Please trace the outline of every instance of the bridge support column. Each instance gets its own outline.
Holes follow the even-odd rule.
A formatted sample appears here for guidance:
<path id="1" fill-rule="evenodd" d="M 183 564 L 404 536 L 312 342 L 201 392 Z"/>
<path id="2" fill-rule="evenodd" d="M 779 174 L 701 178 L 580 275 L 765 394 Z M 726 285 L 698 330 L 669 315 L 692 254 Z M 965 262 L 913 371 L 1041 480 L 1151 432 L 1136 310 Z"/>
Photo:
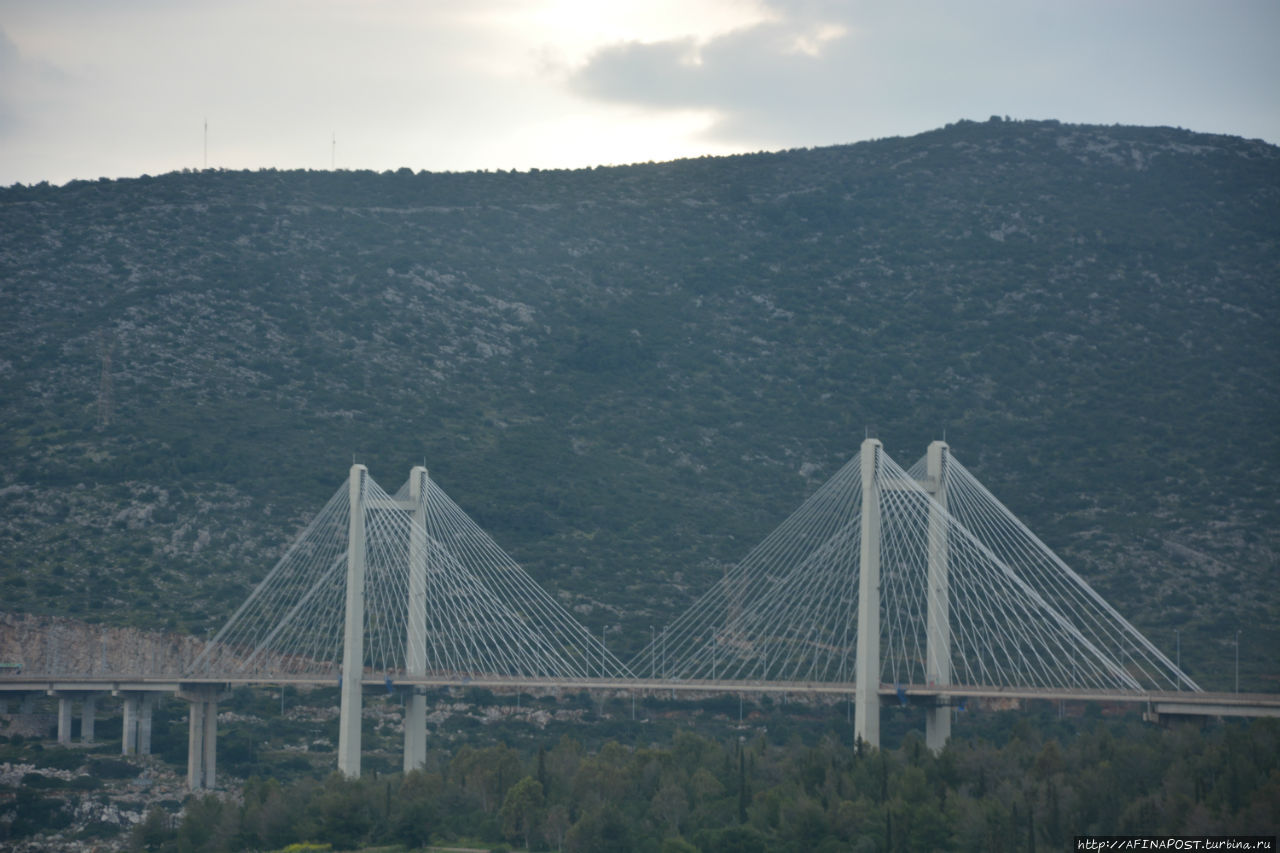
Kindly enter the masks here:
<path id="1" fill-rule="evenodd" d="M 926 487 L 936 503 L 930 506 L 928 525 L 927 630 L 926 639 L 926 676 L 930 684 L 944 686 L 951 684 L 951 651 L 949 623 L 949 565 L 948 532 L 945 511 L 947 507 L 947 493 L 946 482 L 950 447 L 944 442 L 936 441 L 929 445 L 926 458 Z M 951 733 L 951 709 L 949 705 L 936 705 L 926 709 L 926 746 L 936 754 L 943 749 Z"/>
<path id="2" fill-rule="evenodd" d="M 179 693 L 179 697 L 189 702 L 189 731 L 187 784 L 190 790 L 212 789 L 215 785 L 216 771 L 217 704 L 219 697 L 219 688 L 215 685 L 198 685 L 188 687 Z"/>
<path id="3" fill-rule="evenodd" d="M 879 747 L 880 721 L 879 679 L 880 675 L 880 522 L 879 489 L 877 481 L 879 456 L 883 447 L 879 440 L 868 437 L 861 446 L 861 496 L 859 588 L 856 663 L 856 682 L 854 724 L 855 737 L 872 747 Z"/>
<path id="4" fill-rule="evenodd" d="M 155 693 L 144 693 L 140 698 L 137 731 L 136 751 L 138 755 L 151 755 L 152 715 L 155 703 Z"/>
<path id="5" fill-rule="evenodd" d="M 151 755 L 151 740 L 152 716 L 155 700 L 154 694 L 147 692 L 130 692 L 124 694 L 123 713 L 122 754 L 127 755 L 133 754 L 144 755 Z M 93 711 L 92 696 L 85 699 L 85 713 L 91 718 Z M 89 724 L 89 736 L 92 737 L 92 720 Z M 85 730 L 82 726 L 82 737 Z"/>
<path id="6" fill-rule="evenodd" d="M 69 693 L 56 693 L 58 704 L 57 736 L 59 744 L 71 744 L 74 713 L 74 703 L 78 698 L 81 704 L 81 722 L 80 739 L 82 743 L 89 744 L 94 743 L 94 736 L 96 701 L 96 694 L 88 693 L 81 695 Z"/>
<path id="7" fill-rule="evenodd" d="M 58 701 L 57 739 L 59 744 L 66 745 L 70 744 L 71 740 L 72 716 L 72 707 L 73 697 L 68 694 L 58 694 Z"/>
<path id="8" fill-rule="evenodd" d="M 364 652 L 363 648 L 366 544 L 365 537 L 365 487 L 368 475 L 366 466 L 357 464 L 351 467 L 349 478 L 349 533 L 347 559 L 344 641 L 339 729 L 338 768 L 343 775 L 353 779 L 360 777 Z"/>
<path id="9" fill-rule="evenodd" d="M 94 736 L 97 694 L 87 694 L 84 698 L 82 704 L 81 731 L 81 742 L 87 744 L 93 744 Z"/>
<path id="10" fill-rule="evenodd" d="M 123 711 L 122 755 L 131 755 L 135 753 L 137 745 L 138 729 L 138 722 L 141 703 L 140 693 L 133 692 L 124 694 Z"/>
<path id="11" fill-rule="evenodd" d="M 428 545 L 425 528 L 426 516 L 424 500 L 428 486 L 428 473 L 426 467 L 416 466 L 411 471 L 409 492 L 413 507 L 413 523 L 410 528 L 407 626 L 406 649 L 406 673 L 410 676 L 424 676 L 426 672 L 426 620 Z M 407 773 L 426 766 L 426 698 L 420 686 L 414 686 L 407 698 L 404 721 L 405 740 L 403 770 Z"/>

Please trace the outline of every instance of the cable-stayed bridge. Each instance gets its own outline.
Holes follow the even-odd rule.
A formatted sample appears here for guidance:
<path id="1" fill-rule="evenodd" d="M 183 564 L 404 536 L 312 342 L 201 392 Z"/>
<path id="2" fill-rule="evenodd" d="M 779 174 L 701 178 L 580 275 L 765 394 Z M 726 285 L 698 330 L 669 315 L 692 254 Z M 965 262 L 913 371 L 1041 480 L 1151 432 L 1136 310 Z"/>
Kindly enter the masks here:
<path id="1" fill-rule="evenodd" d="M 662 677 L 680 679 L 738 679 L 938 686 L 967 685 L 1056 692 L 1081 691 L 1144 694 L 1154 691 L 1199 691 L 1199 687 L 1103 600 L 951 456 L 948 445 L 937 441 L 909 472 L 897 466 L 874 438 L 847 464 L 692 607 L 670 625 L 647 652 L 651 667 L 660 655 Z M 878 696 L 865 690 L 857 695 L 857 735 L 878 744 Z M 941 706 L 929 712 L 927 741 L 939 749 L 949 735 L 950 709 Z"/>
<path id="2" fill-rule="evenodd" d="M 396 494 L 386 493 L 360 464 L 216 636 L 178 671 L 85 674 L 63 671 L 0 673 L 0 691 L 46 691 L 59 695 L 59 738 L 69 739 L 72 698 L 80 698 L 90 732 L 94 696 L 107 688 L 125 695 L 125 751 L 146 751 L 150 698 L 169 690 L 190 701 L 188 782 L 194 789 L 214 785 L 218 693 L 229 684 L 341 684 L 338 769 L 350 776 L 360 775 L 360 723 L 364 690 L 382 688 L 406 692 L 404 769 L 422 766 L 426 758 L 426 687 L 447 686 L 833 694 L 854 696 L 856 737 L 877 746 L 882 701 L 925 704 L 927 744 L 940 750 L 950 735 L 951 705 L 968 698 L 999 697 L 1140 702 L 1157 714 L 1280 714 L 1280 696 L 1205 693 L 1047 547 L 937 441 L 911 469 L 898 467 L 875 438 L 866 440 L 857 455 L 627 665 L 538 585 L 417 466 Z"/>

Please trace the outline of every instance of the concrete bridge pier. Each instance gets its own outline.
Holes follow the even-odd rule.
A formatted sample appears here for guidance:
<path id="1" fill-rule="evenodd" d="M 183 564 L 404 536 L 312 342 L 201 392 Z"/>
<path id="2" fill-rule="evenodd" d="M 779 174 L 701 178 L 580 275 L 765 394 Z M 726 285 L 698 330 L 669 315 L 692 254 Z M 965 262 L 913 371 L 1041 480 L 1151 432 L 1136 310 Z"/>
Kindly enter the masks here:
<path id="1" fill-rule="evenodd" d="M 73 697 L 69 694 L 56 694 L 58 701 L 57 730 L 57 742 L 62 745 L 69 745 L 71 741 L 72 713 L 72 707 Z"/>
<path id="2" fill-rule="evenodd" d="M 123 698 L 122 755 L 134 755 L 137 740 L 138 719 L 140 707 L 139 695 L 135 693 L 126 693 Z"/>
<path id="3" fill-rule="evenodd" d="M 217 703 L 220 697 L 219 685 L 189 685 L 178 693 L 179 697 L 189 702 L 188 787 L 192 791 L 215 788 L 217 719 Z"/>
<path id="4" fill-rule="evenodd" d="M 131 691 L 124 693 L 122 748 L 122 755 L 149 755 L 151 751 L 152 714 L 154 706 L 154 696 L 150 693 Z"/>
<path id="5" fill-rule="evenodd" d="M 426 759 L 427 733 L 426 728 L 426 699 L 424 688 L 413 686 L 407 698 L 404 725 L 405 730 L 403 767 L 405 774 L 425 767 Z"/>
<path id="6" fill-rule="evenodd" d="M 97 694 L 90 693 L 85 695 L 82 700 L 81 735 L 81 743 L 92 744 L 95 739 L 94 731 L 96 719 L 96 708 Z"/>
<path id="7" fill-rule="evenodd" d="M 56 697 L 58 701 L 57 728 L 57 739 L 59 744 L 67 745 L 71 743 L 74 712 L 74 702 L 81 701 L 81 742 L 88 744 L 93 743 L 94 735 L 96 704 L 96 694 L 49 691 L 49 695 Z"/>
<path id="8" fill-rule="evenodd" d="M 140 755 L 151 755 L 152 720 L 156 697 L 154 693 L 146 693 L 141 695 L 138 712 L 137 725 L 136 753 Z"/>

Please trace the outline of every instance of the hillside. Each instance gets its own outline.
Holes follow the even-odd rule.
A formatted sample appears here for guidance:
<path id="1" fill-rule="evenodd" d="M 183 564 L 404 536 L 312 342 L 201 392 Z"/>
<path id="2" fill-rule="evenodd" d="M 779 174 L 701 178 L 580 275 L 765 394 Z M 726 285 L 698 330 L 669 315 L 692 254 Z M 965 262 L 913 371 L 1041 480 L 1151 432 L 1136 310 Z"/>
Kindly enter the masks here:
<path id="1" fill-rule="evenodd" d="M 1177 628 L 1187 669 L 1204 685 L 1230 688 L 1234 632 L 1241 630 L 1242 686 L 1273 690 L 1280 670 L 1280 441 L 1280 149 L 1260 142 L 1167 129 L 991 121 L 855 145 L 591 170 L 517 173 L 203 172 L 0 190 L 0 608 L 204 634 L 220 625 L 359 459 L 391 491 L 419 463 L 518 560 L 624 654 L 635 650 L 852 455 L 870 425 L 904 467 L 944 432 L 962 462 L 1171 657 Z"/>

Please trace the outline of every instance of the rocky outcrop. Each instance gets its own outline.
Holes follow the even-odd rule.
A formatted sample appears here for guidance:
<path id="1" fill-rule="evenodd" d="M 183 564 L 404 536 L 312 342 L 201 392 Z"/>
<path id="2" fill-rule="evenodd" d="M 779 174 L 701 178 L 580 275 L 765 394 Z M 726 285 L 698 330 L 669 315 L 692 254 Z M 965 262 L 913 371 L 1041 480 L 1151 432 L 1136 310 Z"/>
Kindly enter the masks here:
<path id="1" fill-rule="evenodd" d="M 0 613 L 0 663 L 19 665 L 24 675 L 94 676 L 115 675 L 179 676 L 204 647 L 204 642 L 188 636 L 90 624 L 67 618 L 8 613 Z M 1 675 L 13 674 L 15 669 L 7 668 Z"/>

